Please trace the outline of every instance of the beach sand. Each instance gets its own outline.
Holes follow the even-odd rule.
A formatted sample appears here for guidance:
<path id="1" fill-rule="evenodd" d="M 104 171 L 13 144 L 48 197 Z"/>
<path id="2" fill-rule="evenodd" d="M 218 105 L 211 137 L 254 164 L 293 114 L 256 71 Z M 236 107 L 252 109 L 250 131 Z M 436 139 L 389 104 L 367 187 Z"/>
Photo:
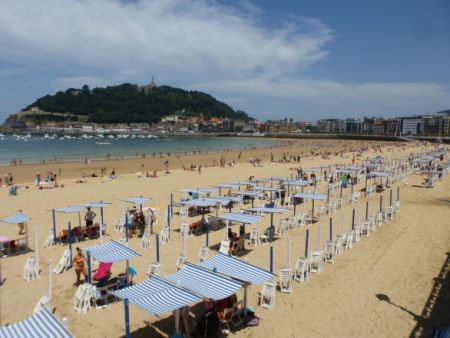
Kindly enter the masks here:
<path id="1" fill-rule="evenodd" d="M 352 250 L 344 252 L 334 264 L 325 263 L 321 274 L 312 274 L 308 283 L 294 283 L 293 293 L 289 295 L 277 292 L 275 309 L 265 310 L 257 305 L 260 286 L 250 287 L 249 304 L 256 307 L 257 316 L 261 318 L 260 326 L 243 329 L 231 335 L 239 337 L 354 337 L 405 337 L 420 331 L 419 325 L 425 325 L 427 335 L 431 332 L 423 313 L 435 281 L 446 259 L 450 243 L 450 177 L 447 176 L 432 189 L 419 188 L 424 176 L 415 175 L 408 178 L 408 185 L 400 184 L 401 208 L 399 215 L 391 222 L 384 224 L 368 237 L 355 244 Z M 217 161 L 222 154 L 212 154 L 174 158 L 169 158 L 171 174 L 152 179 L 137 176 L 135 172 L 164 167 L 164 159 L 144 159 L 144 170 L 140 169 L 141 159 L 117 161 L 99 161 L 85 165 L 81 163 L 66 163 L 56 165 L 62 168 L 62 178 L 59 182 L 64 188 L 39 190 L 31 184 L 36 172 L 57 171 L 55 164 L 4 167 L 0 169 L 2 174 L 11 171 L 22 186 L 30 185 L 29 189 L 21 188 L 17 197 L 9 197 L 5 187 L 0 188 L 0 217 L 7 216 L 22 208 L 30 217 L 30 247 L 34 248 L 34 227 L 37 227 L 40 247 L 41 278 L 28 283 L 23 280 L 23 265 L 31 253 L 1 259 L 2 276 L 5 280 L 0 290 L 1 326 L 29 317 L 39 299 L 47 292 L 48 274 L 48 260 L 52 259 L 55 266 L 67 247 L 58 245 L 47 248 L 41 248 L 51 226 L 51 209 L 100 200 L 112 202 L 113 206 L 105 209 L 105 219 L 108 226 L 108 240 L 122 237 L 113 231 L 115 220 L 124 213 L 126 205 L 118 200 L 132 196 L 152 197 L 151 207 L 159 208 L 158 232 L 164 224 L 164 210 L 167 206 L 170 193 L 183 188 L 206 187 L 221 183 L 243 180 L 253 175 L 257 178 L 295 174 L 290 168 L 300 166 L 292 163 L 270 163 L 270 152 L 278 159 L 284 153 L 299 154 L 321 149 L 337 150 L 343 148 L 344 141 L 296 141 L 281 148 L 266 150 L 255 150 L 244 152 L 236 167 L 203 168 L 202 174 L 176 169 L 187 164 L 211 163 L 214 157 Z M 84 315 L 73 311 L 75 274 L 73 269 L 53 276 L 52 305 L 58 318 L 67 317 L 70 330 L 78 337 L 124 337 L 124 307 L 121 301 L 105 309 L 93 310 Z M 131 333 L 133 337 L 167 337 L 174 333 L 174 317 L 169 314 L 157 318 L 130 304 Z M 287 236 L 274 242 L 274 273 L 287 265 L 287 237 L 291 238 L 291 266 L 304 254 L 305 231 L 304 227 L 288 232 Z M 175 262 L 181 250 L 181 241 L 178 231 L 182 219 L 175 215 L 173 223 L 170 243 L 161 247 L 162 274 L 176 272 Z M 154 236 L 149 250 L 141 250 L 141 240 L 135 237 L 128 244 L 143 255 L 129 262 L 138 272 L 135 282 L 145 280 L 148 265 L 156 260 Z M 357 204 L 347 205 L 333 216 L 335 234 L 351 228 L 352 208 L 356 208 L 358 220 L 364 218 L 365 198 Z M 406 144 L 392 145 L 383 148 L 382 156 L 392 158 L 433 149 L 429 146 Z M 252 248 L 246 242 L 246 247 L 251 250 L 243 259 L 269 270 L 269 245 Z M 325 160 L 319 156 L 303 158 L 300 165 L 306 167 L 339 163 L 350 163 L 354 153 L 347 153 L 345 158 L 333 156 Z M 109 170 L 114 167 L 119 175 L 117 179 L 101 178 L 88 178 L 88 183 L 76 184 L 73 178 L 79 178 L 82 172 L 98 171 L 105 165 Z M 310 228 L 310 249 L 317 247 L 319 224 L 321 231 L 321 246 L 328 237 L 328 217 L 324 217 Z M 188 237 L 187 261 L 198 262 L 199 248 L 205 244 L 205 235 Z M 78 225 L 78 215 L 57 214 L 57 230 L 67 228 L 67 222 Z M 2 235 L 13 237 L 17 234 L 17 226 L 2 224 Z M 210 246 L 224 239 L 225 231 L 210 232 Z M 379 206 L 379 193 L 369 197 L 370 214 Z M 263 159 L 263 167 L 255 167 L 247 162 L 249 157 Z M 113 274 L 125 271 L 125 263 L 113 265 Z M 78 243 L 81 248 L 97 244 L 96 239 Z M 239 151 L 225 154 L 227 162 L 237 158 Z M 377 293 L 389 296 L 391 303 L 378 300 Z M 265 217 L 259 229 L 269 226 L 270 218 Z M 383 193 L 384 204 L 389 202 L 389 189 Z M 355 147 L 360 143 L 348 141 L 346 148 Z M 363 158 L 376 154 L 372 151 L 364 153 Z M 326 192 L 326 185 L 319 186 L 319 192 Z M 396 199 L 397 184 L 392 190 Z M 236 224 L 233 231 L 238 232 Z"/>

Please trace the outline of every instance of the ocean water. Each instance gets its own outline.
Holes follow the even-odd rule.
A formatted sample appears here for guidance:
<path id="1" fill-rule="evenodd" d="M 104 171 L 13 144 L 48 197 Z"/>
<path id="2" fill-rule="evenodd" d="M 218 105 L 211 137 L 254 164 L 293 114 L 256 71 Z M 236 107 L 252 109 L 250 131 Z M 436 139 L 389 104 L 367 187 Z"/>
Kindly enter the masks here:
<path id="1" fill-rule="evenodd" d="M 64 138 L 60 136 L 56 137 L 51 135 L 46 138 L 42 136 L 25 136 L 0 135 L 0 165 L 10 164 L 12 160 L 20 160 L 24 163 L 33 163 L 53 161 L 73 161 L 85 159 L 105 159 L 109 153 L 111 158 L 132 157 L 150 156 L 154 154 L 167 153 L 180 153 L 198 151 L 207 152 L 225 150 L 242 150 L 256 147 L 264 148 L 276 145 L 280 141 L 260 138 L 232 137 L 194 136 L 163 136 L 156 138 L 143 138 L 137 137 L 119 138 L 111 136 L 86 138 L 88 136 L 80 137 Z"/>

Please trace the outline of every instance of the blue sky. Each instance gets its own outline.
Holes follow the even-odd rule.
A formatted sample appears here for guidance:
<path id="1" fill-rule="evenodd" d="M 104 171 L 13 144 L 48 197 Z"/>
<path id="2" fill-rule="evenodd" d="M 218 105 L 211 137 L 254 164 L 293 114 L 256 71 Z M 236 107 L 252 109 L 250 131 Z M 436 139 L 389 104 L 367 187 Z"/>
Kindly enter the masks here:
<path id="1" fill-rule="evenodd" d="M 71 87 L 80 87 L 85 83 L 92 87 L 127 82 L 141 84 L 149 82 L 153 74 L 157 83 L 205 91 L 259 119 L 292 117 L 296 120 L 315 120 L 319 118 L 373 115 L 384 116 L 433 112 L 450 108 L 450 0 L 345 1 L 327 0 L 306 1 L 280 0 L 149 0 L 145 1 L 93 0 L 47 0 L 36 6 L 35 0 L 0 0 L 0 121 L 41 96 Z"/>

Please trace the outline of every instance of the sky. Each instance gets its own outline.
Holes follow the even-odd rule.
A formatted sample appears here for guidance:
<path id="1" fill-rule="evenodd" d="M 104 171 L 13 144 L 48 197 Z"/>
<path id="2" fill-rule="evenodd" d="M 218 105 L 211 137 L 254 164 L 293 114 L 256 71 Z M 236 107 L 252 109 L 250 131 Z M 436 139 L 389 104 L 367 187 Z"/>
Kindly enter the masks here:
<path id="1" fill-rule="evenodd" d="M 92 88 L 123 83 L 147 84 L 154 75 L 156 83 L 206 92 L 260 120 L 289 118 L 312 121 L 322 118 L 338 118 L 372 116 L 390 116 L 431 113 L 450 108 L 450 0 L 348 0 L 344 1 L 326 0 L 44 0 L 37 5 L 35 0 L 0 0 L 0 121 L 23 108 L 39 97 L 86 84 Z"/>

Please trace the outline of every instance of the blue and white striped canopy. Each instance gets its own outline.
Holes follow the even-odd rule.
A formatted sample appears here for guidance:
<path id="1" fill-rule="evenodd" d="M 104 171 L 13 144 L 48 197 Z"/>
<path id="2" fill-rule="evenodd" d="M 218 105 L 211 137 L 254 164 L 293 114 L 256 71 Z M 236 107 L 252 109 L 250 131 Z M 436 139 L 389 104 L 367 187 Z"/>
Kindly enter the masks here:
<path id="1" fill-rule="evenodd" d="M 150 202 L 151 199 L 150 198 L 138 197 L 129 197 L 129 198 L 122 200 L 124 202 L 141 205 L 141 204 L 145 204 L 149 202 Z"/>
<path id="2" fill-rule="evenodd" d="M 262 284 L 273 279 L 274 275 L 267 271 L 249 263 L 239 259 L 220 253 L 198 264 L 200 266 L 240 280 L 252 284 Z"/>
<path id="3" fill-rule="evenodd" d="M 234 202 L 238 202 L 242 200 L 242 197 L 238 196 L 233 196 L 235 197 L 229 196 L 221 196 L 219 197 L 214 197 L 207 198 L 205 199 L 213 201 L 222 202 L 223 204 L 227 204 L 231 201 Z"/>
<path id="4" fill-rule="evenodd" d="M 164 313 L 173 311 L 180 308 L 202 300 L 200 296 L 182 287 L 175 285 L 162 277 L 156 276 L 152 276 L 152 277 L 140 283 L 112 292 L 116 296 L 122 299 L 129 298 L 129 302 L 155 315 L 159 315 Z"/>
<path id="5" fill-rule="evenodd" d="M 229 221 L 234 222 L 246 224 L 257 224 L 261 220 L 261 216 L 244 214 L 236 213 L 225 213 L 220 217 L 222 218 Z"/>
<path id="6" fill-rule="evenodd" d="M 227 183 L 220 183 L 222 184 L 219 184 L 216 186 L 220 188 L 237 189 L 235 190 L 239 189 L 239 184 Z"/>
<path id="7" fill-rule="evenodd" d="M 281 191 L 281 189 L 269 187 L 260 186 L 257 186 L 253 187 L 253 190 L 262 191 L 268 191 L 272 192 Z"/>
<path id="8" fill-rule="evenodd" d="M 290 181 L 284 181 L 283 184 L 293 186 L 306 186 L 310 184 L 310 181 L 298 180 L 294 180 Z"/>
<path id="9" fill-rule="evenodd" d="M 140 254 L 124 245 L 118 242 L 111 240 L 110 242 L 97 244 L 97 245 L 85 248 L 84 250 L 86 253 L 89 252 L 91 256 L 96 258 L 98 261 L 106 263 L 113 263 L 128 260 L 135 257 L 140 256 Z"/>
<path id="10" fill-rule="evenodd" d="M 327 195 L 323 194 L 305 193 L 300 193 L 296 194 L 292 197 L 299 198 L 315 200 L 327 200 Z"/>
<path id="11" fill-rule="evenodd" d="M 195 292 L 195 293 L 211 299 L 218 300 L 223 299 L 230 296 L 243 286 L 243 283 L 234 280 L 205 268 L 195 265 L 187 263 L 184 267 L 177 272 L 164 277 L 176 284 L 186 288 Z"/>
<path id="12" fill-rule="evenodd" d="M 28 222 L 32 219 L 21 211 L 19 211 L 14 215 L 6 218 L 0 219 L 1 222 L 9 224 L 16 224 Z"/>
<path id="13" fill-rule="evenodd" d="M 392 176 L 392 173 L 384 172 L 370 172 L 368 175 L 368 177 L 387 177 Z"/>
<path id="14" fill-rule="evenodd" d="M 81 213 L 79 212 L 83 211 L 83 207 L 79 206 L 72 206 L 74 207 L 69 207 L 57 209 L 55 210 L 56 212 L 69 213 Z"/>
<path id="15" fill-rule="evenodd" d="M 277 176 L 273 176 L 269 178 L 272 181 L 281 181 L 290 179 L 287 177 Z"/>
<path id="16" fill-rule="evenodd" d="M 257 182 L 253 181 L 248 181 L 249 180 L 245 181 L 239 181 L 238 183 L 241 185 L 250 185 L 254 186 L 257 185 Z"/>
<path id="17" fill-rule="evenodd" d="M 93 208 L 104 208 L 112 205 L 112 203 L 106 202 L 88 202 L 90 203 L 81 204 L 78 206 L 88 208 L 86 207 Z"/>
<path id="18" fill-rule="evenodd" d="M 258 197 L 262 197 L 264 194 L 261 192 L 244 191 L 241 191 L 232 193 L 234 195 L 249 196 Z"/>
<path id="19" fill-rule="evenodd" d="M 189 206 L 204 207 L 209 207 L 214 206 L 221 202 L 214 201 L 210 199 L 193 199 L 195 200 L 190 200 L 179 202 L 181 204 Z"/>
<path id="20" fill-rule="evenodd" d="M 3 338 L 32 337 L 46 337 L 51 338 L 55 337 L 68 338 L 74 337 L 58 320 L 48 309 L 42 307 L 42 309 L 27 319 L 11 325 L 0 327 L 0 337 Z"/>
<path id="21" fill-rule="evenodd" d="M 215 187 L 208 187 L 204 188 L 199 188 L 197 191 L 201 193 L 210 193 L 217 192 L 219 189 Z"/>
<path id="22" fill-rule="evenodd" d="M 260 207 L 256 207 L 258 208 L 254 208 L 243 210 L 245 211 L 256 212 L 260 212 L 270 214 L 275 214 L 275 213 L 279 214 L 287 212 L 288 210 L 284 208 L 274 208 Z"/>

